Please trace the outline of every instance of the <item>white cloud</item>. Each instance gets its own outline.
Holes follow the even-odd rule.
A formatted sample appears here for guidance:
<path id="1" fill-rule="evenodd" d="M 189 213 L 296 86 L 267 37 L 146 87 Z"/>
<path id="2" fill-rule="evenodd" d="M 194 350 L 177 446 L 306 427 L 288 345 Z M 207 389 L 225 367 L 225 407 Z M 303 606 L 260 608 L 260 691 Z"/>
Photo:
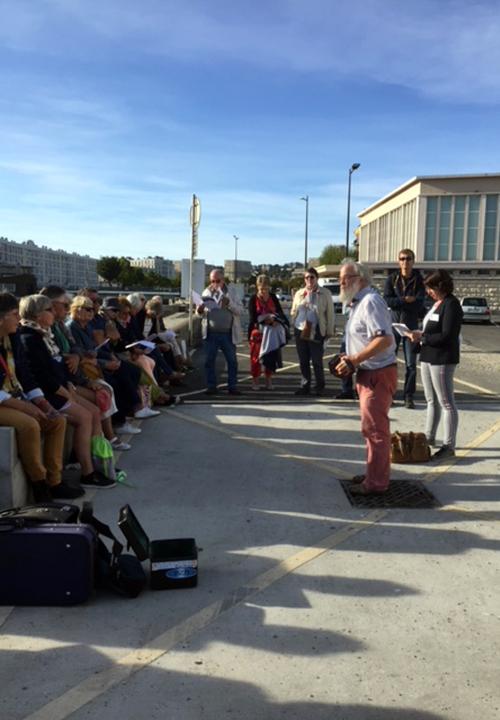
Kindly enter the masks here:
<path id="1" fill-rule="evenodd" d="M 181 60 L 203 62 L 235 61 L 283 70 L 331 73 L 405 86 L 427 96 L 460 102 L 495 103 L 500 100 L 500 42 L 500 5 L 483 0 L 422 0 L 419 4 L 390 0 L 310 0 L 276 0 L 272 3 L 261 0 L 248 6 L 223 0 L 180 2 L 160 0 L 146 0 L 139 4 L 134 0 L 42 0 L 36 5 L 25 0 L 4 4 L 3 15 L 6 19 L 0 34 L 6 44 L 12 47 L 85 54 L 91 47 L 104 49 L 110 44 L 136 52 L 151 53 Z M 57 37 L 54 46 L 54 32 L 60 32 L 62 26 L 67 32 Z"/>

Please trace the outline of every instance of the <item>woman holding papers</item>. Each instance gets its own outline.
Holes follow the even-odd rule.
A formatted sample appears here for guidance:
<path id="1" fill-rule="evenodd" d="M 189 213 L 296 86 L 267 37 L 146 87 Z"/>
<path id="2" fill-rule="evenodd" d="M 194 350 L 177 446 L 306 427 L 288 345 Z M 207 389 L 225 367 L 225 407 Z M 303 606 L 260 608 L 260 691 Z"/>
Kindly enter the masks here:
<path id="1" fill-rule="evenodd" d="M 278 367 L 282 367 L 281 349 L 286 343 L 286 334 L 285 329 L 289 324 L 284 314 L 277 296 L 270 292 L 270 282 L 267 275 L 259 275 L 256 280 L 256 294 L 250 298 L 248 310 L 249 314 L 248 337 L 250 349 L 250 369 L 252 377 L 252 390 L 259 390 L 259 379 L 264 366 L 265 387 L 268 391 L 272 389 L 272 376 Z"/>
<path id="2" fill-rule="evenodd" d="M 420 342 L 420 370 L 427 406 L 426 433 L 429 444 L 435 444 L 437 430 L 442 414 L 444 422 L 443 444 L 433 457 L 439 459 L 454 456 L 458 423 L 458 413 L 454 398 L 453 379 L 456 367 L 459 362 L 459 351 L 460 333 L 463 316 L 462 309 L 458 300 L 453 294 L 453 280 L 446 270 L 436 270 L 425 279 L 426 290 L 434 303 L 424 319 L 422 331 L 412 331 L 410 337 L 413 342 Z"/>

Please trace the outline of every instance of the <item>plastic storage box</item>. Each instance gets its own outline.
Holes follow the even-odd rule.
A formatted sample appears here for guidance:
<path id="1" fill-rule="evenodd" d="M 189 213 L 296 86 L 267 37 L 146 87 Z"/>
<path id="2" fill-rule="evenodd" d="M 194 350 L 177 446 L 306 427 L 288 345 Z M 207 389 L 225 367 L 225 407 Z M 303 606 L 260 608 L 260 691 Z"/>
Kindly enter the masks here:
<path id="1" fill-rule="evenodd" d="M 197 586 L 198 574 L 198 550 L 194 538 L 165 539 L 151 541 L 145 532 L 129 505 L 125 505 L 120 510 L 118 524 L 129 545 L 141 561 L 150 559 L 150 587 L 154 590 L 170 589 L 192 587 Z"/>

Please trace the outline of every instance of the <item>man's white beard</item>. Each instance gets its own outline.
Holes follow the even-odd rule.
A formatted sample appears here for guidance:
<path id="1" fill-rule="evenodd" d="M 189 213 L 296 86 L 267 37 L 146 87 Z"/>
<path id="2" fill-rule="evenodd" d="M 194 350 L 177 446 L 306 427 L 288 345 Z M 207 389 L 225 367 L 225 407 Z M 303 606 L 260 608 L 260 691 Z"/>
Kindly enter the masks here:
<path id="1" fill-rule="evenodd" d="M 359 291 L 360 287 L 360 283 L 355 281 L 350 288 L 341 288 L 339 295 L 340 301 L 344 304 L 350 304 L 356 295 Z"/>

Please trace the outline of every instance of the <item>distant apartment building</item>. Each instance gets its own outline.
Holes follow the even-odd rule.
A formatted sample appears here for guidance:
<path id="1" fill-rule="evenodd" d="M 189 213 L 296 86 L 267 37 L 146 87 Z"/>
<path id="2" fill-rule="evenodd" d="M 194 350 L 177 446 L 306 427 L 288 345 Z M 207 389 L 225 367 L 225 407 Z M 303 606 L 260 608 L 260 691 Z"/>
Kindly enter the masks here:
<path id="1" fill-rule="evenodd" d="M 174 262 L 159 256 L 149 257 L 129 260 L 132 267 L 143 268 L 141 269 L 152 271 L 165 278 L 172 279 L 176 278 L 176 270 Z"/>
<path id="2" fill-rule="evenodd" d="M 57 284 L 69 288 L 77 288 L 83 285 L 92 286 L 97 284 L 98 277 L 96 266 L 97 260 L 86 255 L 82 256 L 76 253 L 69 253 L 63 250 L 56 250 L 43 246 L 38 246 L 31 240 L 18 243 L 2 237 L 0 241 L 0 262 L 4 263 L 9 266 L 29 268 L 35 277 L 38 287 L 49 284 Z"/>
<path id="3" fill-rule="evenodd" d="M 239 260 L 233 260 L 224 260 L 224 275 L 233 282 L 236 278 L 236 274 L 238 280 L 245 279 L 252 275 L 253 267 L 251 261 Z"/>

